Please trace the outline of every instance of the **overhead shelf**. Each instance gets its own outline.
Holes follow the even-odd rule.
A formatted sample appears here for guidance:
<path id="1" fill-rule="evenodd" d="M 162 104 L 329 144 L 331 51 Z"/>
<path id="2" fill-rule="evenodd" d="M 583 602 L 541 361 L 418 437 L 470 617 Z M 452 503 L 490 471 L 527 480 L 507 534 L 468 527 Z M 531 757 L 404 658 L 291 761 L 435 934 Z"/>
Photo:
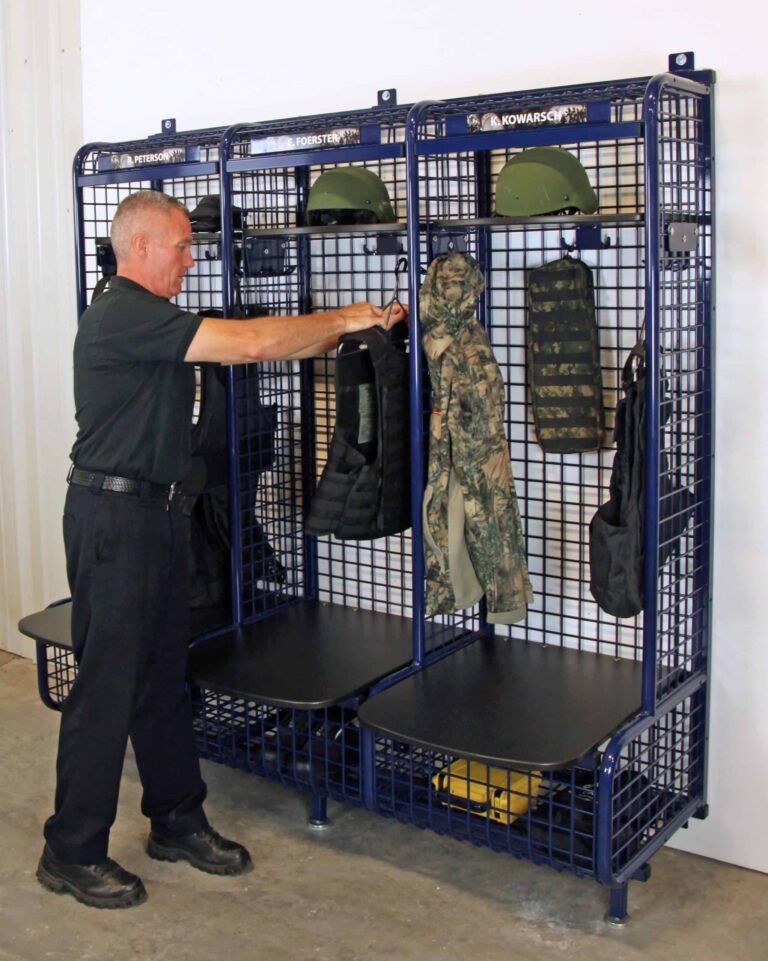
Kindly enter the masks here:
<path id="1" fill-rule="evenodd" d="M 385 224 L 343 224 L 285 227 L 249 228 L 244 231 L 244 236 L 287 236 L 357 234 L 373 235 L 384 234 L 406 234 L 406 225 L 399 223 L 387 223 Z"/>
<path id="2" fill-rule="evenodd" d="M 571 228 L 586 225 L 641 225 L 645 218 L 639 213 L 588 214 L 507 217 L 497 216 L 431 221 L 427 229 L 436 230 L 447 230 L 459 228 L 488 227 L 497 229 L 517 226 L 529 228 L 535 226 L 554 228 L 560 227 Z"/>

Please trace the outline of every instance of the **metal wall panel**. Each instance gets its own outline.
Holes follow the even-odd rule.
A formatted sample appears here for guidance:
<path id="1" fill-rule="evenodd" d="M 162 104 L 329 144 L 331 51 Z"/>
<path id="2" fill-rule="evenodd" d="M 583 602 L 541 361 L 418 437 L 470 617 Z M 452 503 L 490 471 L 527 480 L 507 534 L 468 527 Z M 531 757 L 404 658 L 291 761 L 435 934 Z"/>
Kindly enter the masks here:
<path id="1" fill-rule="evenodd" d="M 3 0 L 0 14 L 0 334 L 0 648 L 32 657 L 34 645 L 19 635 L 16 626 L 20 617 L 68 593 L 60 529 L 69 449 L 74 436 L 71 355 L 76 319 L 72 225 L 71 160 L 82 139 L 79 0 Z"/>

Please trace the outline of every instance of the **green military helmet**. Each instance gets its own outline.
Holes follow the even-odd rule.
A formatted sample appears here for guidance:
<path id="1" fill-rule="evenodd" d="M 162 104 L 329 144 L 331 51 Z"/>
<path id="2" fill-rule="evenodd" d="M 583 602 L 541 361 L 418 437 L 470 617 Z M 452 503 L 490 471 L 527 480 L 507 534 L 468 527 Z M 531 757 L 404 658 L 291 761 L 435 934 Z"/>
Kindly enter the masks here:
<path id="1" fill-rule="evenodd" d="M 582 164 L 571 152 L 558 147 L 535 147 L 517 154 L 500 170 L 496 187 L 496 213 L 503 216 L 530 216 L 577 210 L 587 214 L 597 211 L 597 198 Z"/>
<path id="2" fill-rule="evenodd" d="M 307 207 L 307 218 L 310 225 L 391 223 L 396 219 L 386 187 L 380 178 L 371 171 L 359 166 L 348 166 L 329 170 L 320 175 L 310 189 Z"/>

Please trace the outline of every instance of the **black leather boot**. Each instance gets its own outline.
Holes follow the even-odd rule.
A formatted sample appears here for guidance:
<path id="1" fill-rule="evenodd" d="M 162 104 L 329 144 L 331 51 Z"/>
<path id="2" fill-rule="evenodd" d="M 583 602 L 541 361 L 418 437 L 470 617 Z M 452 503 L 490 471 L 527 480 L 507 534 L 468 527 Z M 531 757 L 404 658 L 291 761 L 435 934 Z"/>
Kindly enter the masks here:
<path id="1" fill-rule="evenodd" d="M 147 852 L 153 859 L 175 862 L 180 859 L 187 861 L 196 868 L 209 873 L 221 875 L 236 875 L 248 873 L 253 867 L 249 852 L 241 845 L 222 837 L 209 825 L 194 834 L 182 837 L 169 838 L 152 831 L 148 837 Z"/>
<path id="2" fill-rule="evenodd" d="M 37 878 L 43 886 L 56 893 L 71 893 L 80 903 L 99 908 L 121 908 L 135 906 L 146 900 L 147 894 L 141 879 L 125 870 L 110 858 L 92 865 L 72 864 L 60 861 L 46 844 L 37 869 Z"/>

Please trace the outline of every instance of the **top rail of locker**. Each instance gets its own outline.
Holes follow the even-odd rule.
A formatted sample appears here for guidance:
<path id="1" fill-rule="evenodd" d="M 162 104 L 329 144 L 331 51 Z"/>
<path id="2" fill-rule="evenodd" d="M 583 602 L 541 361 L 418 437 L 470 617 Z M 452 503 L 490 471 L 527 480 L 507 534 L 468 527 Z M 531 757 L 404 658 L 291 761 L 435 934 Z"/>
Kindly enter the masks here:
<path id="1" fill-rule="evenodd" d="M 481 96 L 441 100 L 425 100 L 414 105 L 409 112 L 408 129 L 417 156 L 453 152 L 486 150 L 522 146 L 534 146 L 642 135 L 642 110 L 648 85 L 657 78 L 641 77 L 605 82 L 543 88 Z M 685 75 L 667 74 L 674 81 L 701 89 L 714 78 L 711 71 L 690 71 Z M 555 108 L 562 109 L 576 107 L 577 122 L 549 118 L 545 115 Z"/>
<path id="2" fill-rule="evenodd" d="M 112 142 L 96 141 L 85 144 L 76 153 L 73 164 L 74 188 L 139 181 L 159 181 L 184 176 L 215 175 L 218 171 L 218 147 L 226 126 L 158 134 L 139 139 Z"/>
<path id="3" fill-rule="evenodd" d="M 359 162 L 376 159 L 402 157 L 404 153 L 405 126 L 410 105 L 367 108 L 278 120 L 234 124 L 223 133 L 220 152 L 227 173 L 307 166 L 320 163 L 327 164 Z"/>

